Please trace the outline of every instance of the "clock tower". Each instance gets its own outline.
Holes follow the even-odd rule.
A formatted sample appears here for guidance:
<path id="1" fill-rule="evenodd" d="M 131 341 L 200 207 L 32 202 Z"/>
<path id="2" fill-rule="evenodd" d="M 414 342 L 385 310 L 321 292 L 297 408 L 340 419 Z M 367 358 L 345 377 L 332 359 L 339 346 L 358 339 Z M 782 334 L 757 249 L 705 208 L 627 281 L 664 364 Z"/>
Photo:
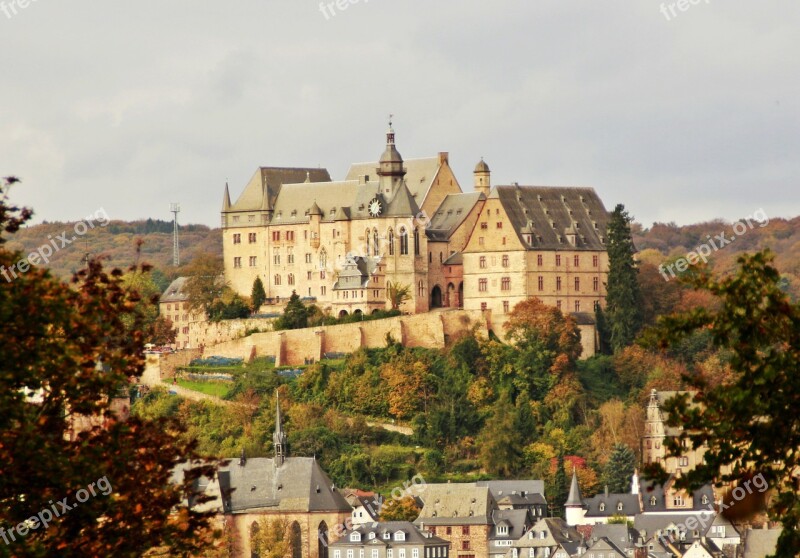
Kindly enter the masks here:
<path id="1" fill-rule="evenodd" d="M 386 148 L 380 159 L 377 171 L 379 177 L 380 191 L 387 200 L 393 198 L 399 187 L 403 184 L 403 180 L 406 174 L 402 157 L 396 148 L 395 143 L 395 133 L 392 126 L 392 121 L 390 115 L 389 128 L 387 135 L 387 143 Z"/>

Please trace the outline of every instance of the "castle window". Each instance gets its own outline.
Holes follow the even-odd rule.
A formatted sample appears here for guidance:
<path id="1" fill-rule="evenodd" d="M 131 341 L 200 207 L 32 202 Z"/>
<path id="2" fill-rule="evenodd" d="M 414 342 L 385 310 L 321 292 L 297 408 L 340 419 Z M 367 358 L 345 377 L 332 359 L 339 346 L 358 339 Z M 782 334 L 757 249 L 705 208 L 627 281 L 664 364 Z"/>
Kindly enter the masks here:
<path id="1" fill-rule="evenodd" d="M 240 244 L 241 242 L 241 234 L 237 233 L 233 235 L 233 243 L 236 244 Z"/>
<path id="2" fill-rule="evenodd" d="M 420 254 L 420 237 L 418 228 L 414 227 L 414 252 L 415 256 L 419 256 Z"/>
<path id="3" fill-rule="evenodd" d="M 371 232 L 368 228 L 366 231 L 365 237 L 366 247 L 365 256 L 369 256 L 371 248 Z"/>
<path id="4" fill-rule="evenodd" d="M 249 233 L 248 235 L 248 239 L 250 244 L 253 244 L 257 242 L 257 233 Z"/>
<path id="5" fill-rule="evenodd" d="M 242 267 L 241 258 L 242 257 L 235 257 L 234 260 L 234 268 L 240 268 Z"/>
<path id="6" fill-rule="evenodd" d="M 479 259 L 479 267 L 483 269 L 484 268 L 486 268 L 486 257 L 484 256 L 480 256 Z"/>
<path id="7" fill-rule="evenodd" d="M 326 269 L 327 265 L 327 253 L 325 249 L 323 248 L 319 256 L 319 261 L 320 269 L 322 270 Z M 324 276 L 321 275 L 321 279 L 324 279 Z"/>
<path id="8" fill-rule="evenodd" d="M 479 245 L 484 245 L 484 236 L 483 238 L 482 236 L 478 238 Z"/>
<path id="9" fill-rule="evenodd" d="M 508 313 L 509 313 L 510 306 L 509 301 L 503 301 L 503 312 L 507 314 Z"/>
<path id="10" fill-rule="evenodd" d="M 481 278 L 478 282 L 479 292 L 486 292 L 488 289 L 488 280 L 485 278 Z"/>
<path id="11" fill-rule="evenodd" d="M 379 235 L 377 229 L 373 229 L 373 255 L 375 256 L 379 256 Z"/>
<path id="12" fill-rule="evenodd" d="M 249 259 L 249 263 L 250 267 L 256 267 L 257 263 L 257 257 L 255 256 L 250 256 Z"/>
<path id="13" fill-rule="evenodd" d="M 599 278 L 595 277 L 594 279 L 593 277 L 593 291 L 596 292 L 599 290 Z"/>
<path id="14" fill-rule="evenodd" d="M 578 255 L 574 255 L 574 266 L 575 268 L 579 267 L 580 263 L 580 256 Z"/>
<path id="15" fill-rule="evenodd" d="M 481 302 L 481 311 L 487 311 L 488 307 L 488 304 L 485 302 Z"/>
<path id="16" fill-rule="evenodd" d="M 575 291 L 578 292 L 580 291 L 580 277 L 575 277 L 574 280 Z"/>
<path id="17" fill-rule="evenodd" d="M 488 223 L 484 222 L 483 221 L 480 225 L 480 228 L 483 230 L 487 230 L 488 228 Z"/>
<path id="18" fill-rule="evenodd" d="M 280 241 L 280 231 L 273 231 L 272 234 L 272 240 L 275 241 Z"/>
<path id="19" fill-rule="evenodd" d="M 556 290 L 559 291 L 560 291 L 562 286 L 562 282 L 561 277 L 556 277 Z"/>
<path id="20" fill-rule="evenodd" d="M 562 302 L 563 301 L 559 300 L 556 302 L 556 306 L 558 310 L 561 310 L 562 308 Z"/>
<path id="21" fill-rule="evenodd" d="M 497 222 L 496 224 L 496 228 L 498 229 L 502 229 L 502 227 L 503 223 L 501 222 Z"/>
<path id="22" fill-rule="evenodd" d="M 400 255 L 408 255 L 408 234 L 407 230 L 402 226 L 399 231 L 400 241 Z"/>
<path id="23" fill-rule="evenodd" d="M 502 258 L 502 266 L 505 267 L 509 267 L 509 256 L 507 255 L 503 255 Z"/>
<path id="24" fill-rule="evenodd" d="M 555 257 L 555 265 L 557 266 L 561 266 L 561 255 L 559 254 L 558 253 Z"/>
<path id="25" fill-rule="evenodd" d="M 291 265 L 292 264 L 294 263 L 294 259 L 293 250 L 292 248 L 287 248 L 287 263 Z"/>
<path id="26" fill-rule="evenodd" d="M 542 276 L 538 276 L 538 289 L 539 291 L 543 291 L 544 289 L 544 277 Z"/>
<path id="27" fill-rule="evenodd" d="M 288 285 L 294 285 L 295 283 L 295 278 L 294 274 L 289 274 L 287 278 L 287 281 Z"/>
<path id="28" fill-rule="evenodd" d="M 312 263 L 312 254 L 310 253 L 306 253 L 305 256 L 305 263 L 309 264 Z"/>
<path id="29" fill-rule="evenodd" d="M 320 291 L 322 296 L 325 296 L 326 294 L 326 290 L 327 290 L 326 286 L 322 286 Z"/>
<path id="30" fill-rule="evenodd" d="M 593 267 L 598 267 L 599 265 L 599 257 L 596 255 L 594 255 L 593 258 Z"/>
<path id="31" fill-rule="evenodd" d="M 236 223 L 238 223 L 240 221 L 240 217 L 238 216 L 234 216 L 233 218 L 233 222 Z"/>
<path id="32" fill-rule="evenodd" d="M 542 266 L 543 264 L 543 256 L 542 254 L 538 254 L 537 257 L 537 264 L 538 266 Z"/>
<path id="33" fill-rule="evenodd" d="M 295 232 L 293 231 L 287 231 L 286 236 L 286 240 L 292 242 L 294 241 L 295 237 Z"/>
<path id="34" fill-rule="evenodd" d="M 510 290 L 510 278 L 508 277 L 503 277 L 501 280 L 501 290 L 506 291 Z"/>
<path id="35" fill-rule="evenodd" d="M 395 253 L 394 240 L 394 234 L 392 229 L 389 229 L 388 236 L 389 251 L 389 255 L 394 255 Z"/>
<path id="36" fill-rule="evenodd" d="M 581 310 L 581 302 L 576 300 L 574 304 L 575 312 L 580 312 Z"/>

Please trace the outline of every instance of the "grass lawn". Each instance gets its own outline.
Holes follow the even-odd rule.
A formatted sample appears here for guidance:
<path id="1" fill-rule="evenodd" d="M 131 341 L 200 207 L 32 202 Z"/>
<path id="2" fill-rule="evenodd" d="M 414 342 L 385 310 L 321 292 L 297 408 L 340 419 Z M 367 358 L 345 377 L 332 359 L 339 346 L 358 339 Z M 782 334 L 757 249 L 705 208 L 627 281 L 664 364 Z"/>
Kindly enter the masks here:
<path id="1" fill-rule="evenodd" d="M 224 398 L 230 390 L 232 386 L 224 383 L 216 382 L 205 382 L 182 380 L 178 379 L 178 385 L 184 388 L 214 396 Z"/>

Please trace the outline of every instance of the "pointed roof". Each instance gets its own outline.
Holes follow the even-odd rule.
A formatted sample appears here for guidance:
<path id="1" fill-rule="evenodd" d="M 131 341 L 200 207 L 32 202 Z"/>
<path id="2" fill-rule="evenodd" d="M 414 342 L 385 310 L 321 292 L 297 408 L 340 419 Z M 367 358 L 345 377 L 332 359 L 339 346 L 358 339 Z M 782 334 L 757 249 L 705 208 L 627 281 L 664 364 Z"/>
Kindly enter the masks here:
<path id="1" fill-rule="evenodd" d="M 273 435 L 273 440 L 275 444 L 286 444 L 287 436 L 283 429 L 282 424 L 282 419 L 280 407 L 279 393 L 276 389 L 276 418 L 275 431 Z"/>
<path id="2" fill-rule="evenodd" d="M 580 490 L 577 477 L 576 469 L 573 466 L 573 474 L 570 489 L 567 500 L 564 507 L 583 507 L 583 502 L 581 496 Z"/>
<path id="3" fill-rule="evenodd" d="M 223 200 L 223 211 L 228 211 L 231 207 L 231 201 L 228 182 L 226 181 Z"/>
<path id="4" fill-rule="evenodd" d="M 405 182 L 398 190 L 393 199 L 388 204 L 386 212 L 386 216 L 416 216 L 420 211 L 419 207 Z"/>
<path id="5" fill-rule="evenodd" d="M 309 210 L 309 216 L 316 215 L 323 215 L 323 213 L 321 209 L 315 200 Z"/>

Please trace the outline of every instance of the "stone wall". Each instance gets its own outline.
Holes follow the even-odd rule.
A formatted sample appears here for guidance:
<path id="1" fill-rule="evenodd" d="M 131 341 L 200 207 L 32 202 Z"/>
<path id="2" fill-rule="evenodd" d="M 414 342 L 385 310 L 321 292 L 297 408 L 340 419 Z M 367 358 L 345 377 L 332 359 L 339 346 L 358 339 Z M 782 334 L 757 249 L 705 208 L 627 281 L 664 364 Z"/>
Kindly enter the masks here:
<path id="1" fill-rule="evenodd" d="M 406 346 L 413 347 L 443 348 L 447 342 L 477 325 L 481 334 L 488 335 L 485 316 L 480 311 L 441 310 L 432 312 L 357 323 L 306 329 L 254 334 L 244 338 L 235 339 L 213 346 L 206 346 L 204 356 L 221 356 L 249 360 L 255 356 L 275 356 L 277 366 L 305 364 L 309 360 L 318 360 L 326 353 L 352 353 L 363 347 L 380 347 L 385 345 L 387 333 Z"/>
<path id="2" fill-rule="evenodd" d="M 186 349 L 175 353 L 160 355 L 160 375 L 161 379 L 170 378 L 174 377 L 176 368 L 188 366 L 190 362 L 196 358 L 200 358 L 203 354 L 200 349 Z M 148 367 L 151 363 L 151 357 L 148 355 Z"/>
<path id="3" fill-rule="evenodd" d="M 267 331 L 272 331 L 274 319 L 269 319 L 258 318 L 254 319 L 225 320 L 218 322 L 200 321 L 196 321 L 189 324 L 189 335 L 188 337 L 189 347 L 198 348 L 202 346 L 206 347 L 215 345 L 243 337 L 246 331 L 256 329 Z"/>

